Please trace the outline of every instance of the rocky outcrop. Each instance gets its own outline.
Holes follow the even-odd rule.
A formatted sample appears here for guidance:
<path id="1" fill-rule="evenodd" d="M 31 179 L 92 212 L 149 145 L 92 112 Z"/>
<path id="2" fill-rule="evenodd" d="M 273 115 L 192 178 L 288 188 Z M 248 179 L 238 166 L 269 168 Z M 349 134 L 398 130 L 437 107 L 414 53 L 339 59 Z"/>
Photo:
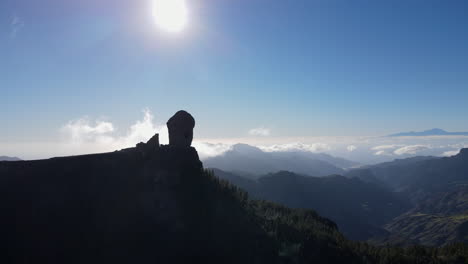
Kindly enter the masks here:
<path id="1" fill-rule="evenodd" d="M 185 111 L 179 111 L 173 116 L 168 120 L 167 124 L 169 135 L 169 145 L 177 147 L 188 147 L 191 145 L 193 137 L 193 130 L 195 126 L 195 121 L 191 114 Z"/>
<path id="2" fill-rule="evenodd" d="M 468 158 L 468 148 L 463 148 L 463 150 L 462 148 L 457 156 L 465 158 Z"/>
<path id="3" fill-rule="evenodd" d="M 159 134 L 156 134 L 146 143 L 141 142 L 136 145 L 136 149 L 145 156 L 150 154 L 160 148 L 159 139 Z M 123 150 L 126 151 L 133 150 L 133 148 Z"/>

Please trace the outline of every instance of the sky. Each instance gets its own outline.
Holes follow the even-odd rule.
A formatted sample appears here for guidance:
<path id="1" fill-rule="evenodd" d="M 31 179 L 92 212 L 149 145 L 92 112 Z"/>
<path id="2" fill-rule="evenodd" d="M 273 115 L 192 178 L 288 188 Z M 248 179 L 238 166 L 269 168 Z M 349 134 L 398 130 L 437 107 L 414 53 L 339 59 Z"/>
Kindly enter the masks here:
<path id="1" fill-rule="evenodd" d="M 319 138 L 330 137 L 336 143 L 339 137 L 375 137 L 403 131 L 417 131 L 438 127 L 450 131 L 468 131 L 468 2 L 462 0 L 442 1 L 429 0 L 357 1 L 335 0 L 186 0 L 188 15 L 186 27 L 181 32 L 166 32 L 156 25 L 154 13 L 158 0 L 41 0 L 1 0 L 0 8 L 0 154 L 34 158 L 96 151 L 130 145 L 156 131 L 164 130 L 165 121 L 178 110 L 185 109 L 194 115 L 196 122 L 195 137 L 201 141 L 224 144 L 240 140 L 254 144 L 316 144 Z M 80 147 L 62 149 L 64 142 Z M 454 142 L 448 144 L 464 144 L 465 138 Z M 139 132 L 135 130 L 139 124 L 144 128 Z M 403 147 L 421 144 L 409 142 Z"/>

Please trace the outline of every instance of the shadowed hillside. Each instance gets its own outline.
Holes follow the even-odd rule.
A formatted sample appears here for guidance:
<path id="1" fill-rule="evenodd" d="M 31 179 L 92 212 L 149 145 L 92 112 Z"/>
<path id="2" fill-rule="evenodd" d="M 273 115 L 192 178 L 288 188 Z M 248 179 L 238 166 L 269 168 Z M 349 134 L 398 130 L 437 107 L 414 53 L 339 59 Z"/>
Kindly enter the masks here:
<path id="1" fill-rule="evenodd" d="M 307 177 L 284 171 L 263 176 L 256 180 L 250 180 L 234 174 L 215 169 L 214 174 L 248 191 L 251 196 L 260 199 L 264 199 L 280 203 L 293 208 L 307 208 L 315 210 L 324 216 L 336 221 L 341 231 L 349 238 L 360 240 L 364 240 L 387 233 L 381 226 L 410 208 L 408 203 L 387 189 L 376 184 L 364 182 L 358 179 L 350 179 L 342 176 L 312 177 Z"/>
<path id="2" fill-rule="evenodd" d="M 389 243 L 403 245 L 420 244 L 434 246 L 446 245 L 455 242 L 468 242 L 468 218 L 467 214 L 468 204 L 468 149 L 462 149 L 458 155 L 444 158 L 424 157 L 417 157 L 389 162 L 354 170 L 347 173 L 347 177 L 356 177 L 369 182 L 377 182 L 391 190 L 398 191 L 402 197 L 407 197 L 412 204 L 412 209 L 387 223 L 384 227 L 389 233 L 384 236 L 377 236 L 371 240 L 376 243 L 385 244 Z"/>

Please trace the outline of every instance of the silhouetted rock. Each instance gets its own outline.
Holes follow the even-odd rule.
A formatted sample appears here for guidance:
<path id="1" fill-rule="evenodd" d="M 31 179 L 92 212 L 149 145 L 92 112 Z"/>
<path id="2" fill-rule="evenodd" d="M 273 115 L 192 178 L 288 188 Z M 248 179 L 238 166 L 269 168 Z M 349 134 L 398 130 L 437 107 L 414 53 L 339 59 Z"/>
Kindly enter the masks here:
<path id="1" fill-rule="evenodd" d="M 144 156 L 147 155 L 156 150 L 160 147 L 159 140 L 159 134 L 157 133 L 146 143 L 141 142 L 136 145 L 136 149 L 140 151 Z M 131 150 L 132 150 L 132 148 L 128 149 Z"/>
<path id="2" fill-rule="evenodd" d="M 159 134 L 157 133 L 147 142 L 147 146 L 153 149 L 158 148 L 159 148 Z"/>
<path id="3" fill-rule="evenodd" d="M 173 116 L 168 120 L 167 124 L 169 135 L 169 145 L 179 147 L 190 147 L 193 137 L 193 129 L 195 125 L 195 121 L 193 117 L 187 112 L 182 110 L 179 111 Z"/>
<path id="4" fill-rule="evenodd" d="M 468 157 L 468 148 L 465 148 L 461 149 L 459 154 L 458 155 L 458 156 L 463 157 Z"/>

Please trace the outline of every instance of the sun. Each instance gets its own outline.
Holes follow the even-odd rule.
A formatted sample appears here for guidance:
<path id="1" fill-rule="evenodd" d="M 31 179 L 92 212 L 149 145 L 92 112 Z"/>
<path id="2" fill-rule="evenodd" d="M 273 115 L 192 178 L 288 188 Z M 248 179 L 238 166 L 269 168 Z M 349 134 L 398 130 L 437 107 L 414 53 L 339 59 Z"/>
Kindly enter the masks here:
<path id="1" fill-rule="evenodd" d="M 187 6 L 185 0 L 153 0 L 153 15 L 157 26 L 161 29 L 170 32 L 179 32 L 183 30 L 186 26 L 188 21 L 188 11 Z"/>

